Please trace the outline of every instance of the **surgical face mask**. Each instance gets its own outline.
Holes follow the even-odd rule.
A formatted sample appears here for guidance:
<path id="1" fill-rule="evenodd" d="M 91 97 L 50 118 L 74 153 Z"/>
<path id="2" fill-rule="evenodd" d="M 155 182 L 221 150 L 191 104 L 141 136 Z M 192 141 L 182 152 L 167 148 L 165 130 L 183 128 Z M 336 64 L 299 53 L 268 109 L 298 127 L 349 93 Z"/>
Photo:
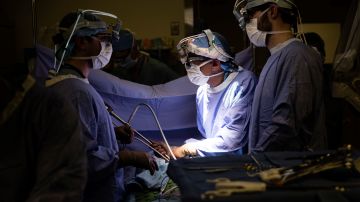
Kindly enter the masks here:
<path id="1" fill-rule="evenodd" d="M 262 19 L 261 18 L 270 8 L 269 6 L 269 8 L 265 10 L 256 18 L 254 18 L 250 19 L 249 23 L 246 24 L 246 31 L 250 41 L 256 46 L 259 47 L 266 47 L 266 36 L 269 34 L 278 34 L 291 32 L 290 30 L 272 31 L 262 31 L 258 30 L 258 19 Z"/>
<path id="2" fill-rule="evenodd" d="M 99 54 L 100 55 L 94 56 L 92 57 L 93 69 L 100 69 L 107 65 L 109 63 L 112 53 L 113 52 L 111 43 L 107 42 L 100 42 L 101 44 L 101 48 L 102 48 Z"/>
<path id="3" fill-rule="evenodd" d="M 213 60 L 209 60 L 204 62 L 199 65 L 191 64 L 191 67 L 187 69 L 186 68 L 187 74 L 189 79 L 193 84 L 201 86 L 202 85 L 206 84 L 211 77 L 217 76 L 221 74 L 223 74 L 223 72 L 218 73 L 213 75 L 207 76 L 202 73 L 200 69 L 201 69 L 201 67 L 211 62 Z"/>
<path id="4" fill-rule="evenodd" d="M 258 30 L 257 25 L 257 18 L 252 18 L 254 19 L 250 19 L 250 22 L 246 24 L 246 31 L 250 41 L 256 46 L 259 47 L 266 47 L 266 37 L 267 33 L 262 31 Z"/>
<path id="5" fill-rule="evenodd" d="M 268 11 L 270 7 L 265 10 L 256 18 L 254 18 L 250 19 L 249 23 L 246 24 L 246 31 L 250 41 L 256 46 L 259 47 L 266 47 L 266 37 L 267 33 L 259 30 L 257 25 L 258 23 L 258 19 L 259 19 Z"/>

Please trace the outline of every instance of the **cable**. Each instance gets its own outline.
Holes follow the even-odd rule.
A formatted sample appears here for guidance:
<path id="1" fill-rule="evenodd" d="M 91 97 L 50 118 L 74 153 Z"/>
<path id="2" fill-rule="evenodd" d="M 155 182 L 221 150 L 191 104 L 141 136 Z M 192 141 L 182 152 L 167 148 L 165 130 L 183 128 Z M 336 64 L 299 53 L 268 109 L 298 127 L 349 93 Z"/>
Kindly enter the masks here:
<path id="1" fill-rule="evenodd" d="M 138 104 L 132 113 L 129 118 L 128 124 L 130 124 L 130 123 L 137 111 L 140 107 L 141 106 L 145 106 L 151 111 L 156 122 L 161 134 L 164 141 L 173 159 L 175 160 L 177 159 L 173 153 L 169 144 L 168 143 L 168 142 L 164 134 L 157 117 L 154 111 L 149 105 L 144 103 L 139 103 L 141 104 Z"/>
<path id="2" fill-rule="evenodd" d="M 31 4 L 32 10 L 32 21 L 33 37 L 33 45 L 35 48 L 37 41 L 37 31 L 38 27 L 37 14 L 37 2 L 36 0 L 32 0 Z"/>

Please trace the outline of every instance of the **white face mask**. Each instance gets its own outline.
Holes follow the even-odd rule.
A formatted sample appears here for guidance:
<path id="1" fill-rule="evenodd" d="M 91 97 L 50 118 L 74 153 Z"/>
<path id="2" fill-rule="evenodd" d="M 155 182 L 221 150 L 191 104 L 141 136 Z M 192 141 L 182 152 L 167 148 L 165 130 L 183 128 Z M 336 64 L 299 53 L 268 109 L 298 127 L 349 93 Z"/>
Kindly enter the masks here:
<path id="1" fill-rule="evenodd" d="M 100 69 L 107 65 L 109 62 L 113 51 L 111 43 L 105 42 L 100 42 L 101 44 L 101 50 L 98 56 L 94 56 L 92 57 L 93 69 Z"/>
<path id="2" fill-rule="evenodd" d="M 246 31 L 250 41 L 256 46 L 259 47 L 266 47 L 266 38 L 267 34 L 278 34 L 291 32 L 290 30 L 276 31 L 272 31 L 268 32 L 266 31 L 262 31 L 258 30 L 257 23 L 258 25 L 258 19 L 260 19 L 262 15 L 266 13 L 270 8 L 268 8 L 261 13 L 258 18 L 254 18 L 250 19 L 250 22 L 246 24 Z"/>
<path id="3" fill-rule="evenodd" d="M 250 19 L 250 22 L 246 24 L 246 31 L 250 41 L 256 46 L 259 47 L 266 47 L 266 37 L 267 33 L 262 31 L 258 30 L 257 25 L 257 18 L 252 18 L 254 19 Z"/>
<path id="4" fill-rule="evenodd" d="M 211 77 L 217 76 L 221 74 L 223 74 L 223 72 L 220 72 L 216 74 L 208 76 L 204 75 L 201 71 L 200 68 L 205 65 L 212 61 L 213 60 L 209 60 L 204 62 L 199 65 L 191 64 L 191 67 L 187 69 L 186 68 L 187 74 L 189 79 L 193 84 L 201 86 L 202 85 L 206 84 Z"/>

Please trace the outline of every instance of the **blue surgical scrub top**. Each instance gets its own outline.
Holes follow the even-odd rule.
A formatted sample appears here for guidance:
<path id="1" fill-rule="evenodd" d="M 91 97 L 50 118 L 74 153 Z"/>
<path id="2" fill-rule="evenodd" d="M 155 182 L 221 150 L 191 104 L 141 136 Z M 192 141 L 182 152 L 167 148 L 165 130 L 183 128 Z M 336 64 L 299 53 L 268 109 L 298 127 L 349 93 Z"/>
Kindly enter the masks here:
<path id="1" fill-rule="evenodd" d="M 86 163 L 85 146 L 83 141 L 80 123 L 76 112 L 69 102 L 62 96 L 48 88 L 44 88 L 40 83 L 35 85 L 27 92 L 13 112 L 4 123 L 0 123 L 0 132 L 1 136 L 0 147 L 0 184 L 1 190 L 0 201 L 9 202 L 38 201 L 67 202 L 77 202 L 81 200 L 86 181 Z"/>
<path id="2" fill-rule="evenodd" d="M 117 174 L 117 179 L 115 173 L 116 172 L 122 172 L 122 168 L 115 171 L 117 163 L 119 150 L 111 118 L 105 107 L 103 99 L 89 83 L 84 82 L 85 78 L 82 78 L 81 74 L 73 68 L 61 68 L 59 74 L 60 75 L 74 75 L 78 78 L 70 78 L 62 80 L 53 85 L 52 88 L 59 92 L 70 100 L 79 114 L 80 119 L 85 137 L 88 161 L 88 181 L 84 196 L 84 201 L 94 201 L 98 200 L 105 201 L 117 201 L 113 198 L 119 197 L 119 190 L 123 189 L 122 184 L 122 175 Z"/>
<path id="3" fill-rule="evenodd" d="M 270 50 L 271 55 L 264 67 L 262 71 L 255 91 L 252 109 L 249 139 L 249 152 L 274 151 L 295 150 L 318 149 L 322 149 L 326 147 L 326 133 L 324 121 L 324 108 L 322 86 L 322 61 L 318 54 L 311 48 L 307 46 L 297 39 L 291 39 Z"/>
<path id="4" fill-rule="evenodd" d="M 253 73 L 242 68 L 241 71 L 232 73 L 218 86 L 212 88 L 207 84 L 200 86 L 197 91 L 196 104 L 197 102 L 197 121 L 198 129 L 204 138 L 203 140 L 190 143 L 194 145 L 201 153 L 207 154 L 217 152 L 221 153 L 225 152 L 229 152 L 246 149 L 248 141 L 248 129 L 250 120 L 251 106 L 256 83 L 256 79 Z"/>

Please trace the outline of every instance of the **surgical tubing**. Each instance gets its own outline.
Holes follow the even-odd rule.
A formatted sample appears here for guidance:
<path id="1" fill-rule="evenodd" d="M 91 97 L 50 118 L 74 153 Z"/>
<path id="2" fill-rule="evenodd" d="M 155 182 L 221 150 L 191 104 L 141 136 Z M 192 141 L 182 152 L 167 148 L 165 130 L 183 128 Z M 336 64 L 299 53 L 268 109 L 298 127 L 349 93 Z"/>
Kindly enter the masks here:
<path id="1" fill-rule="evenodd" d="M 170 145 L 169 145 L 167 140 L 164 134 L 157 117 L 154 111 L 149 105 L 144 103 L 141 103 L 137 105 L 130 117 L 128 122 L 130 125 L 130 122 L 141 105 L 142 106 L 146 106 L 151 111 L 156 122 L 161 134 L 164 141 L 173 159 L 176 160 L 176 158 L 171 149 Z"/>

